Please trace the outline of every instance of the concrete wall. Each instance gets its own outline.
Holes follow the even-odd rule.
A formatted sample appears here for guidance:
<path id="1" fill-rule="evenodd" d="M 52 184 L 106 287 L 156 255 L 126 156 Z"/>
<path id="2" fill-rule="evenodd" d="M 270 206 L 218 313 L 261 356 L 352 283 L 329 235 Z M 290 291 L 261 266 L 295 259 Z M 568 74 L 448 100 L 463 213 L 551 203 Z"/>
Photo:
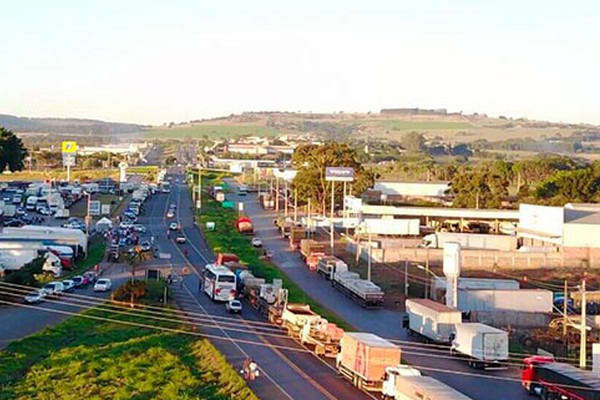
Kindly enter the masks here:
<path id="1" fill-rule="evenodd" d="M 506 269 L 521 269 L 547 267 L 553 268 L 564 267 L 582 267 L 600 268 L 600 250 L 566 248 L 563 252 L 543 253 L 532 253 L 513 251 L 461 250 L 462 269 L 489 269 L 493 268 Z M 442 265 L 443 249 L 405 248 L 396 247 L 394 248 L 372 249 L 372 260 L 377 263 L 393 263 L 408 260 L 412 262 L 424 263 L 428 258 L 431 265 Z M 368 248 L 364 245 L 360 245 L 360 257 L 368 261 Z M 356 255 L 356 244 L 350 240 L 347 245 L 347 250 Z"/>
<path id="2" fill-rule="evenodd" d="M 563 244 L 565 247 L 578 248 L 585 248 L 589 247 L 595 249 L 600 252 L 600 225 L 596 224 L 577 224 L 565 223 L 563 230 Z"/>

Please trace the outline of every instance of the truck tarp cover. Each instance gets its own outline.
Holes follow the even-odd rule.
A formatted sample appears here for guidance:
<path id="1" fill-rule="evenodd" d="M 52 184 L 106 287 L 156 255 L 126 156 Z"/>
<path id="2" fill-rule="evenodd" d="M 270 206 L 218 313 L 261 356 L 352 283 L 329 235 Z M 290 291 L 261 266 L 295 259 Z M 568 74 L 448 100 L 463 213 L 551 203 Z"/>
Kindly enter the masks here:
<path id="1" fill-rule="evenodd" d="M 537 366 L 537 375 L 540 380 L 549 384 L 563 386 L 562 390 L 580 396 L 581 399 L 592 400 L 600 400 L 600 378 L 588 371 L 584 371 L 580 369 L 570 365 L 562 363 L 550 363 Z"/>
<path id="2" fill-rule="evenodd" d="M 239 232 L 251 232 L 253 229 L 253 225 L 252 221 L 248 218 L 246 217 L 242 217 L 236 221 L 236 228 L 237 228 Z"/>
<path id="3" fill-rule="evenodd" d="M 346 332 L 342 338 L 341 343 L 341 362 L 343 366 L 353 371 L 365 379 L 371 381 L 377 381 L 383 378 L 385 367 L 400 364 L 401 352 L 400 347 L 392 343 L 373 334 L 356 332 Z"/>

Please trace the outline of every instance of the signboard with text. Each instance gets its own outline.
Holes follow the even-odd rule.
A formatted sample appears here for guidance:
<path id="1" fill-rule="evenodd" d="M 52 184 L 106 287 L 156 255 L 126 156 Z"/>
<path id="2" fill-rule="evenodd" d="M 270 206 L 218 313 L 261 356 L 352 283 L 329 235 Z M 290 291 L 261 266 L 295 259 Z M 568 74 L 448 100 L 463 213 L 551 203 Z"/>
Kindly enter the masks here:
<path id="1" fill-rule="evenodd" d="M 101 205 L 100 201 L 95 200 L 89 202 L 89 215 L 95 216 L 99 216 L 101 213 Z"/>
<path id="2" fill-rule="evenodd" d="M 75 154 L 77 151 L 77 143 L 74 141 L 63 141 L 61 145 L 61 152 L 64 154 Z"/>
<path id="3" fill-rule="evenodd" d="M 345 182 L 354 182 L 354 169 L 349 167 L 326 167 L 326 173 L 325 177 L 326 181 Z"/>
<path id="4" fill-rule="evenodd" d="M 67 167 L 72 167 L 76 165 L 76 155 L 74 154 L 64 153 L 62 154 L 63 166 Z"/>

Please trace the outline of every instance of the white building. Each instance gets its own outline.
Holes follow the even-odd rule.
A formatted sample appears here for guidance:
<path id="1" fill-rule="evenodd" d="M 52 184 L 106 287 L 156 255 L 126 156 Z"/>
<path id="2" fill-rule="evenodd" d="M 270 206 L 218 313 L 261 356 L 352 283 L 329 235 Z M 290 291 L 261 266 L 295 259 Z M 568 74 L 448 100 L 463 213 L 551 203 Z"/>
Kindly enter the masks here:
<path id="1" fill-rule="evenodd" d="M 416 199 L 432 201 L 439 201 L 448 197 L 446 193 L 450 188 L 450 182 L 446 181 L 426 182 L 403 182 L 381 181 L 375 183 L 372 192 L 379 193 L 381 200 L 386 199 L 390 201 L 415 200 Z"/>

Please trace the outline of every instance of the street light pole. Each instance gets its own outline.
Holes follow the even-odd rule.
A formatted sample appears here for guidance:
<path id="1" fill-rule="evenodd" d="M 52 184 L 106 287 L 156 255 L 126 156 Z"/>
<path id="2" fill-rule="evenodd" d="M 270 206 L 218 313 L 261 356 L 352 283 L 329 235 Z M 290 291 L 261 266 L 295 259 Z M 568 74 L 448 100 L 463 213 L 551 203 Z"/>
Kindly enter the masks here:
<path id="1" fill-rule="evenodd" d="M 334 255 L 334 225 L 333 221 L 334 215 L 334 195 L 335 181 L 332 181 L 331 200 L 331 212 L 330 219 L 331 217 L 330 224 L 330 242 L 331 254 Z"/>
<path id="2" fill-rule="evenodd" d="M 407 299 L 408 295 L 408 290 L 409 286 L 408 279 L 408 261 L 409 260 L 405 259 L 404 268 L 404 294 Z"/>
<path id="3" fill-rule="evenodd" d="M 372 258 L 372 236 L 371 232 L 369 232 L 368 237 L 368 244 L 369 248 L 368 253 L 368 271 L 367 280 L 371 281 Z"/>
<path id="4" fill-rule="evenodd" d="M 201 174 L 202 169 L 200 164 L 198 164 L 198 195 L 197 193 L 198 201 L 198 208 L 202 208 L 202 185 Z"/>

